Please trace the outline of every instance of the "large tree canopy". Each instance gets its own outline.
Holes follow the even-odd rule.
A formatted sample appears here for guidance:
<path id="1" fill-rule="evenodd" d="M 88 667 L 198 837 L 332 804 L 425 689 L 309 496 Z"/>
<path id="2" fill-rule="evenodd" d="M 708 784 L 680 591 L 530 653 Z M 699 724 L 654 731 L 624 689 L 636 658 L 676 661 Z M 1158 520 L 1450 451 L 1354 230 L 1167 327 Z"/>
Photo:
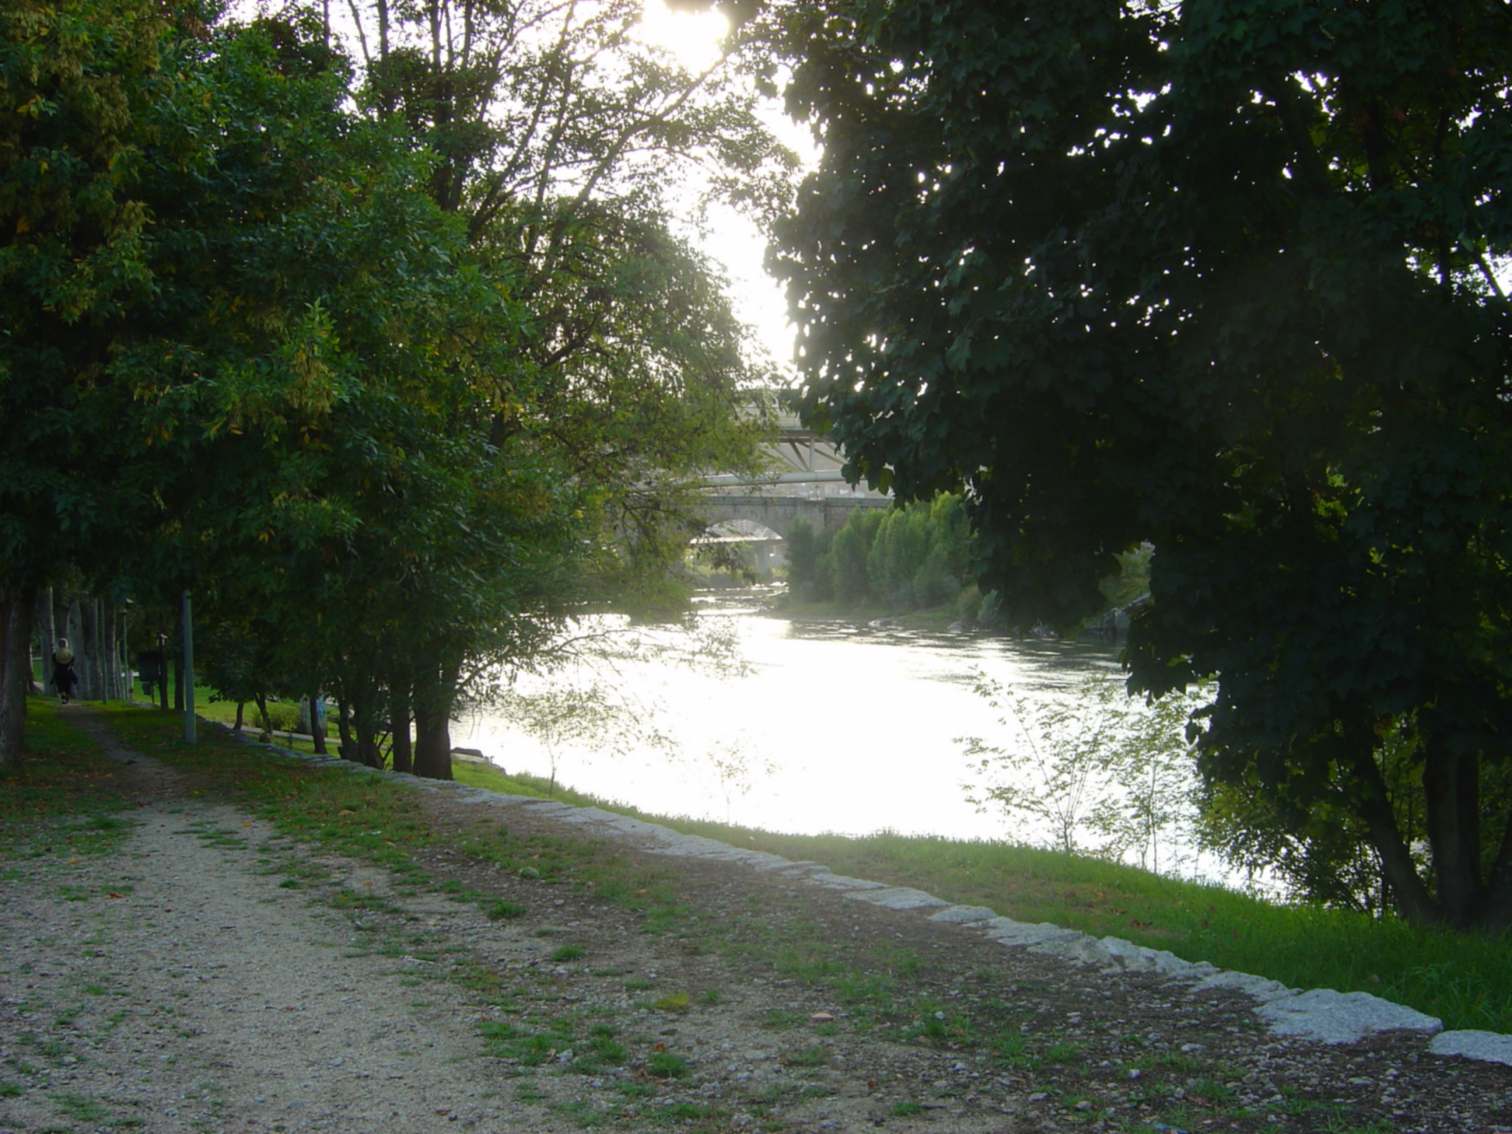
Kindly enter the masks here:
<path id="1" fill-rule="evenodd" d="M 1301 816 L 1324 801 L 1359 817 L 1405 914 L 1466 924 L 1512 922 L 1512 850 L 1506 741 L 1512 721 L 1512 512 L 1512 309 L 1497 275 L 1512 247 L 1512 12 L 1497 0 L 1185 0 L 1181 3 L 1005 0 L 849 0 L 789 17 L 797 58 L 790 107 L 814 125 L 825 154 L 781 229 L 776 263 L 796 308 L 810 419 L 831 424 L 853 470 L 909 499 L 965 484 L 989 579 L 1020 618 L 1071 622 L 1089 611 L 1116 552 L 1153 542 L 1152 605 L 1130 636 L 1131 686 L 1155 694 L 1216 674 L 1199 761 L 1210 782 L 1259 785 L 1282 815 Z M 1417 870 L 1380 766 L 1384 743 L 1406 732 L 1420 773 L 1432 867 Z"/>
<path id="2" fill-rule="evenodd" d="M 230 634 L 277 634 L 225 668 L 241 688 L 334 692 L 355 721 L 354 756 L 376 762 L 383 721 L 418 732 L 413 764 L 396 744 L 396 765 L 449 775 L 448 717 L 467 692 L 492 686 L 499 666 L 527 663 L 585 598 L 654 576 L 686 540 L 686 496 L 699 471 L 754 462 L 760 422 L 746 412 L 754 369 L 717 275 L 675 230 L 672 168 L 690 159 L 768 199 L 786 164 L 725 65 L 691 76 L 633 35 L 638 3 L 352 3 L 360 33 L 343 45 L 318 6 L 293 4 L 241 27 L 212 0 L 112 4 L 103 0 L 25 0 L 0 16 L 0 283 L 0 474 L 0 766 L 18 756 L 30 593 L 73 558 L 101 582 L 129 576 L 142 600 L 193 587 L 198 613 Z"/>

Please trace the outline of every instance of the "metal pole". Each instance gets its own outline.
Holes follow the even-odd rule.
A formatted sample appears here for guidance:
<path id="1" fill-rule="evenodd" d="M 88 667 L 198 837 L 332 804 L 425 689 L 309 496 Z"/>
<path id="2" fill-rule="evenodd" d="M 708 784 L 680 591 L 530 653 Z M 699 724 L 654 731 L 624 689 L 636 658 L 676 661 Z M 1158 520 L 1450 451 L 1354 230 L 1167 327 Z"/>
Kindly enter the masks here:
<path id="1" fill-rule="evenodd" d="M 193 642 L 190 590 L 184 589 L 182 596 L 183 647 L 184 714 L 184 740 L 191 745 L 197 743 L 194 701 Z"/>

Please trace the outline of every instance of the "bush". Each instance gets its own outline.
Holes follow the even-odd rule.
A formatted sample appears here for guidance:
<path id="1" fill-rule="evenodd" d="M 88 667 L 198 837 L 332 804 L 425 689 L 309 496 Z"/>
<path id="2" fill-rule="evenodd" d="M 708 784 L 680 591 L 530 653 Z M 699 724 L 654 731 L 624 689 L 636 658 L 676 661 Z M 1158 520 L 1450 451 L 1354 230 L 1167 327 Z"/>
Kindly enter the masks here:
<path id="1" fill-rule="evenodd" d="M 1002 629 L 1006 624 L 1001 595 L 997 590 L 991 590 L 982 596 L 978 611 L 978 624 L 985 628 Z"/>
<path id="2" fill-rule="evenodd" d="M 937 543 L 931 549 L 913 579 L 912 590 L 914 601 L 921 607 L 935 607 L 953 602 L 962 591 L 962 581 L 950 571 L 947 547 L 942 543 Z"/>
<path id="3" fill-rule="evenodd" d="M 982 602 L 982 595 L 980 589 L 974 582 L 963 587 L 957 596 L 955 604 L 958 617 L 962 622 L 968 625 L 974 625 L 978 624 Z"/>
<path id="4" fill-rule="evenodd" d="M 269 700 L 267 704 L 268 724 L 271 730 L 275 732 L 294 732 L 299 730 L 299 707 L 297 703 L 289 702 L 277 702 Z"/>
<path id="5" fill-rule="evenodd" d="M 830 551 L 834 599 L 850 605 L 861 605 L 870 595 L 867 561 L 883 519 L 883 514 L 870 510 L 854 512 L 834 538 Z"/>
<path id="6" fill-rule="evenodd" d="M 827 597 L 831 590 L 831 582 L 825 558 L 830 542 L 827 536 L 817 533 L 805 521 L 798 521 L 787 536 L 788 576 L 791 591 L 796 598 L 812 600 Z"/>

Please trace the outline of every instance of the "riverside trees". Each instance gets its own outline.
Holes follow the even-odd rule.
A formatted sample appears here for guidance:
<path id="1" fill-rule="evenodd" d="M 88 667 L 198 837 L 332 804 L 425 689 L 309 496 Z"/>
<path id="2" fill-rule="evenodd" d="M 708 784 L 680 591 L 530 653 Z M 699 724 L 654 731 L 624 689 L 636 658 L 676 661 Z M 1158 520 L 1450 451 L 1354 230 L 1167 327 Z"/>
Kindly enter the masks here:
<path id="1" fill-rule="evenodd" d="M 0 13 L 0 310 L 0 655 L 0 767 L 19 759 L 31 616 L 38 590 L 62 576 L 68 562 L 90 562 L 95 551 L 121 540 L 141 514 L 141 499 L 111 474 L 131 441 L 118 427 L 133 405 L 130 387 L 110 380 L 116 346 L 153 291 L 154 277 L 148 205 L 139 191 L 144 175 L 143 147 L 155 109 L 173 104 L 177 85 L 162 65 L 172 19 L 152 4 L 78 2 L 58 4 L 19 0 Z"/>
<path id="2" fill-rule="evenodd" d="M 689 475 L 712 468 L 749 468 L 762 418 L 742 414 L 742 389 L 758 382 L 714 272 L 674 231 L 673 213 L 697 204 L 671 196 L 690 166 L 702 166 L 710 185 L 761 208 L 780 196 L 791 161 L 753 114 L 753 97 L 727 56 L 694 74 L 636 34 L 643 7 L 632 0 L 583 5 L 526 0 L 474 4 L 434 0 L 404 7 L 378 0 L 353 7 L 363 79 L 359 99 L 371 118 L 395 123 L 436 157 L 427 190 L 439 209 L 464 219 L 471 253 L 486 270 L 508 278 L 527 320 L 510 338 L 512 365 L 487 414 L 453 424 L 466 445 L 521 448 L 552 463 L 554 483 L 572 486 L 580 526 L 578 568 L 501 569 L 495 549 L 454 560 L 451 573 L 521 588 L 507 610 L 427 624 L 447 631 L 409 633 L 411 668 L 386 681 L 395 720 L 412 697 L 417 728 L 416 768 L 424 774 L 450 775 L 448 721 L 471 676 L 502 661 L 527 659 L 551 635 L 570 600 L 586 598 L 585 580 L 619 593 L 646 587 L 686 542 Z M 555 607 L 540 588 L 550 580 Z"/>
<path id="3" fill-rule="evenodd" d="M 666 533 L 692 468 L 753 461 L 754 425 L 737 414 L 738 386 L 751 374 L 715 275 L 672 233 L 651 177 L 619 179 L 643 132 L 616 124 L 587 185 L 564 181 L 587 167 L 563 158 L 603 108 L 586 88 L 552 85 L 534 115 L 494 132 L 495 80 L 531 81 L 540 44 L 529 36 L 489 40 L 473 15 L 511 33 L 511 7 L 469 5 L 453 43 L 429 35 L 427 53 L 408 50 L 415 9 L 374 6 L 385 22 L 361 84 L 313 8 L 235 28 L 194 5 L 130 7 L 72 0 L 27 8 L 7 25 L 7 93 L 41 74 L 24 52 L 44 54 L 59 36 L 84 44 L 80 71 L 125 94 L 106 124 L 124 136 L 113 156 L 87 120 L 98 96 L 57 87 L 6 104 L 13 150 L 0 203 L 7 275 L 37 289 L 62 287 L 56 274 L 27 278 L 24 256 L 38 229 L 18 176 L 37 166 L 89 171 L 123 200 L 125 268 L 103 279 L 132 290 L 129 305 L 99 284 L 81 292 L 111 318 L 96 335 L 79 310 L 21 299 L 3 350 L 5 415 L 28 414 L 25 446 L 7 448 L 6 541 L 36 554 L 6 561 L 5 593 L 47 577 L 51 553 L 88 560 L 98 571 L 196 589 L 198 614 L 277 639 L 251 656 L 279 671 L 249 676 L 299 692 L 324 682 L 352 708 L 358 753 L 371 760 L 382 720 L 417 720 L 416 770 L 449 776 L 448 715 L 468 681 L 493 664 L 530 659 L 598 579 L 629 580 L 670 546 Z M 28 543 L 25 524 L 46 530 L 79 477 L 57 478 L 45 499 L 30 491 L 58 467 L 61 445 L 100 460 L 68 471 L 120 497 L 101 540 Z M 725 135 L 692 90 L 650 116 L 685 143 L 713 144 Z M 100 413 L 63 420 L 45 415 L 49 376 L 100 401 Z M 87 251 L 112 231 L 77 210 L 59 210 L 58 231 Z M 535 181 L 471 180 L 508 148 Z M 146 61 L 135 72 L 109 55 L 139 41 Z M 581 77 L 568 55 L 579 29 L 558 36 L 562 73 Z M 525 127 L 563 113 L 549 143 Z M 17 106 L 66 138 L 40 140 Z M 87 368 L 56 351 L 93 342 Z M 476 73 L 466 45 L 492 44 Z M 24 369 L 35 354 L 53 367 L 43 376 Z M 7 632 L 7 658 L 25 645 Z"/>
<path id="4" fill-rule="evenodd" d="M 1216 675 L 1198 763 L 1209 784 L 1265 793 L 1268 820 L 1302 832 L 1320 807 L 1350 815 L 1377 858 L 1397 909 L 1412 920 L 1490 926 L 1512 923 L 1512 797 L 1504 739 L 1512 722 L 1509 417 L 1512 311 L 1497 270 L 1512 249 L 1507 174 L 1512 167 L 1512 19 L 1489 0 L 1367 5 L 1246 0 L 1135 4 L 846 1 L 790 13 L 796 43 L 791 106 L 823 136 L 824 158 L 783 227 L 778 257 L 800 323 L 809 419 L 832 425 L 855 473 L 911 499 L 965 484 L 987 576 L 1021 618 L 1070 622 L 1090 609 L 1115 554 L 1151 541 L 1153 604 L 1130 633 L 1131 688 L 1156 695 Z M 1416 812 L 1432 860 L 1419 870 L 1401 816 Z M 1417 773 L 1385 775 L 1388 749 Z"/>

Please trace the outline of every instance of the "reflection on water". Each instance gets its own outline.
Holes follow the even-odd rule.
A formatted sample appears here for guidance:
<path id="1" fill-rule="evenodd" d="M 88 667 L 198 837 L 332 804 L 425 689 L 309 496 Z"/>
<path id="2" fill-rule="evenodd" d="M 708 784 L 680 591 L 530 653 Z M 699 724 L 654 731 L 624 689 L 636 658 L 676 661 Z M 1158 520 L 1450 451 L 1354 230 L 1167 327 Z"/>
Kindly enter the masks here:
<path id="1" fill-rule="evenodd" d="M 657 813 L 713 819 L 786 832 L 864 834 L 883 830 L 954 837 L 1038 841 L 1030 832 L 1009 830 L 1001 813 L 980 814 L 964 797 L 963 786 L 977 774 L 957 738 L 972 735 L 994 738 L 1003 732 L 996 714 L 972 689 L 980 674 L 1031 697 L 1062 695 L 1089 673 L 1117 673 L 1116 653 L 1107 647 L 970 635 L 913 632 L 884 625 L 861 626 L 838 621 L 795 621 L 767 615 L 745 598 L 716 597 L 702 605 L 707 617 L 729 619 L 747 669 L 741 676 L 719 676 L 651 659 L 630 659 L 596 680 L 610 680 L 645 725 L 671 739 L 670 747 L 642 743 L 614 756 L 584 745 L 557 744 L 554 752 L 558 782 Z M 554 753 L 486 709 L 469 714 L 455 724 L 454 744 L 480 749 L 505 768 L 549 776 Z M 580 672 L 556 676 L 557 682 L 590 680 Z"/>

